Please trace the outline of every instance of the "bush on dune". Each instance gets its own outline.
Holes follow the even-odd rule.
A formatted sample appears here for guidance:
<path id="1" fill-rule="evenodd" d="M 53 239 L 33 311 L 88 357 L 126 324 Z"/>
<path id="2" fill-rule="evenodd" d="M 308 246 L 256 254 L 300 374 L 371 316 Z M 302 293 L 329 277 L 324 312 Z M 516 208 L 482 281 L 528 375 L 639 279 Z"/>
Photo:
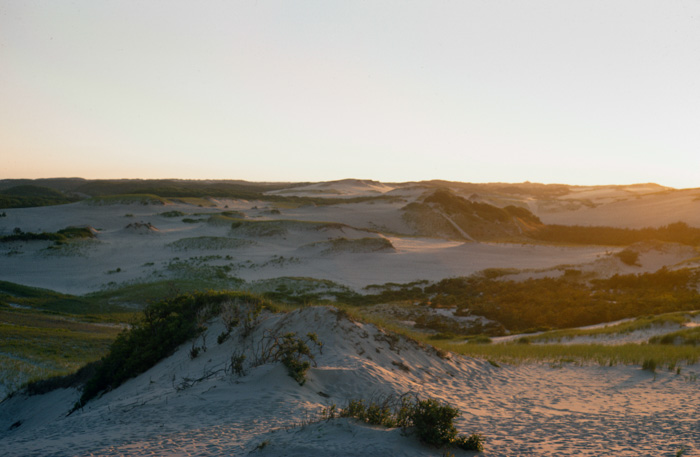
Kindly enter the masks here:
<path id="1" fill-rule="evenodd" d="M 411 428 L 421 442 L 435 447 L 455 446 L 472 451 L 483 451 L 483 438 L 480 434 L 464 435 L 458 435 L 453 420 L 460 415 L 460 411 L 456 408 L 432 398 L 421 400 L 417 398 L 411 399 L 404 396 L 399 399 L 390 396 L 379 400 L 367 403 L 363 400 L 351 400 L 346 408 L 337 411 L 334 405 L 323 410 L 322 417 L 331 419 L 337 416 L 354 418 L 366 423 L 388 427 L 401 427 L 405 429 Z"/>
<path id="2" fill-rule="evenodd" d="M 200 292 L 180 296 L 148 305 L 144 311 L 141 319 L 128 330 L 121 333 L 113 343 L 107 356 L 103 357 L 95 374 L 86 384 L 79 402 L 75 405 L 74 410 L 80 407 L 101 393 L 116 388 L 127 380 L 146 371 L 162 359 L 173 353 L 178 346 L 197 335 L 202 330 L 201 323 L 219 313 L 222 303 L 229 301 L 251 303 L 257 306 L 265 306 L 262 300 L 248 294 L 237 292 Z"/>

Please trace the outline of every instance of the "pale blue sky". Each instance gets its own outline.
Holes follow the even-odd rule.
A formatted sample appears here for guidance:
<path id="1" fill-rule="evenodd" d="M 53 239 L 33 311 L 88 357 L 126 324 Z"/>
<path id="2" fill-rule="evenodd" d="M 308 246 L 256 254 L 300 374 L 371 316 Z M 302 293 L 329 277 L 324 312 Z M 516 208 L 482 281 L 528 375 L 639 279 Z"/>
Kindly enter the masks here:
<path id="1" fill-rule="evenodd" d="M 260 181 L 319 181 L 350 177 L 392 181 L 439 179 L 478 182 L 532 182 L 587 184 L 652 182 L 675 187 L 700 187 L 700 1 L 597 0 L 363 1 L 54 1 L 0 0 L 0 178 L 75 176 L 90 178 L 224 178 Z"/>

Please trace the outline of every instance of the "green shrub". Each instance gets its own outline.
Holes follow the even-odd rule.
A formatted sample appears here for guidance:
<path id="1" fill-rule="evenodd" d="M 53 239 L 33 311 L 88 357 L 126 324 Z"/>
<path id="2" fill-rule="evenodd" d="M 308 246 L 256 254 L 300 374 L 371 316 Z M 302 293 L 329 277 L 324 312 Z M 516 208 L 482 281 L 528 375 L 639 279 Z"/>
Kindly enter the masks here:
<path id="1" fill-rule="evenodd" d="M 311 353 L 308 343 L 313 342 L 320 346 L 316 334 L 309 333 L 306 340 L 299 339 L 295 333 L 286 333 L 276 344 L 274 359 L 279 359 L 287 369 L 289 375 L 302 386 L 306 382 L 305 375 L 311 365 L 310 361 L 314 361 L 314 357 Z"/>
<path id="2" fill-rule="evenodd" d="M 412 428 L 419 439 L 426 444 L 438 447 L 454 445 L 466 450 L 477 451 L 483 450 L 483 436 L 476 434 L 468 436 L 458 434 L 453 422 L 460 413 L 458 409 L 434 399 L 419 400 L 402 397 L 397 401 L 394 397 L 389 396 L 366 404 L 364 400 L 351 400 L 346 407 L 338 413 L 338 417 L 351 417 L 370 424 L 391 427 Z M 324 410 L 323 417 L 327 419 L 335 417 L 335 408 L 333 408 L 333 416 L 329 415 L 329 410 Z"/>
<path id="3" fill-rule="evenodd" d="M 415 406 L 412 416 L 412 420 L 415 431 L 419 439 L 427 444 L 440 447 L 448 444 L 454 441 L 457 435 L 457 431 L 452 421 L 459 416 L 459 409 L 440 403 L 434 399 L 420 400 Z"/>
<path id="4" fill-rule="evenodd" d="M 464 435 L 457 437 L 454 442 L 455 445 L 463 450 L 480 452 L 483 451 L 484 447 L 483 445 L 484 441 L 483 437 L 479 434 L 473 434 L 468 437 Z"/>
<path id="5" fill-rule="evenodd" d="M 180 211 L 174 210 L 172 211 L 162 212 L 158 215 L 168 218 L 181 217 L 185 216 L 186 214 Z"/>
<path id="6" fill-rule="evenodd" d="M 222 344 L 227 340 L 230 335 L 230 331 L 225 331 L 220 334 L 219 334 L 217 338 L 217 342 L 218 344 Z"/>
<path id="7" fill-rule="evenodd" d="M 244 367 L 244 363 L 247 355 L 235 353 L 231 356 L 231 370 L 235 375 L 239 376 L 243 376 L 245 374 Z"/>

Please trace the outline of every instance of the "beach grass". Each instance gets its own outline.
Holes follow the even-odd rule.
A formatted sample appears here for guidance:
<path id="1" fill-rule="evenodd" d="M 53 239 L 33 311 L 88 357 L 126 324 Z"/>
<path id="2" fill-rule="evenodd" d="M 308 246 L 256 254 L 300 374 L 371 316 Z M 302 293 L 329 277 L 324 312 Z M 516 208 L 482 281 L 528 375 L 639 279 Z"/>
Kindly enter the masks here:
<path id="1" fill-rule="evenodd" d="M 678 345 L 646 344 L 635 344 L 631 343 L 620 345 L 582 344 L 567 345 L 555 344 L 540 345 L 515 343 L 501 344 L 487 344 L 461 343 L 441 341 L 434 341 L 430 343 L 441 349 L 472 357 L 513 364 L 532 363 L 547 363 L 551 364 L 572 363 L 582 365 L 596 364 L 603 366 L 626 365 L 643 365 L 646 361 L 653 360 L 657 366 L 673 369 L 682 365 L 688 365 L 696 363 L 700 360 L 700 347 Z"/>
<path id="2" fill-rule="evenodd" d="M 673 332 L 663 335 L 653 337 L 650 339 L 650 343 L 669 345 L 679 344 L 681 345 L 700 346 L 700 327 L 692 327 Z"/>

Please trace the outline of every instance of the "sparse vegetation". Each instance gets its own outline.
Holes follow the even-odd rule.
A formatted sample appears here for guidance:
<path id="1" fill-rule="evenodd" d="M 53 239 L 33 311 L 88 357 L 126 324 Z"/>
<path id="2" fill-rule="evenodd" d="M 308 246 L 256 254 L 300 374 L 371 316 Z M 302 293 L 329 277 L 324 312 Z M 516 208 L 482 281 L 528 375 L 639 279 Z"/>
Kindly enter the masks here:
<path id="1" fill-rule="evenodd" d="M 202 236 L 200 237 L 183 238 L 170 243 L 167 246 L 175 250 L 183 251 L 192 250 L 211 250 L 236 249 L 253 243 L 247 240 L 242 240 L 234 238 L 209 236 Z"/>
<path id="2" fill-rule="evenodd" d="M 171 218 L 180 217 L 184 217 L 186 214 L 180 211 L 175 210 L 171 210 L 173 211 L 161 212 L 159 215 L 162 217 Z"/>
<path id="3" fill-rule="evenodd" d="M 279 337 L 269 336 L 275 340 L 269 348 L 269 357 L 271 361 L 281 361 L 283 365 L 287 368 L 288 374 L 300 385 L 304 385 L 306 381 L 306 373 L 311 366 L 311 362 L 315 364 L 315 358 L 310 349 L 309 343 L 313 343 L 318 349 L 322 347 L 315 333 L 308 333 L 305 338 L 300 338 L 294 333 L 288 333 Z"/>

